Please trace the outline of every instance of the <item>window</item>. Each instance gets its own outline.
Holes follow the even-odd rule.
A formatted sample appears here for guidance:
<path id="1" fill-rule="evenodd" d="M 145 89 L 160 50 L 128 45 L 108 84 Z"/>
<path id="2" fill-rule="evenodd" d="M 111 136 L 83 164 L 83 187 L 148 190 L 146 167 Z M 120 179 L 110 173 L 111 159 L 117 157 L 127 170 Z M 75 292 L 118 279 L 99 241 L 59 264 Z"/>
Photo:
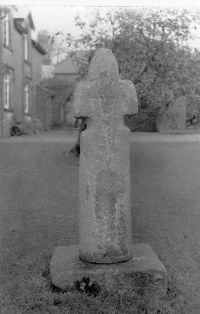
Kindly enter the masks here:
<path id="1" fill-rule="evenodd" d="M 11 77 L 10 72 L 9 74 L 8 72 L 4 74 L 3 79 L 3 95 L 4 95 L 3 99 L 4 105 L 4 109 L 10 109 L 11 105 L 10 99 L 11 97 L 10 98 L 11 92 Z"/>
<path id="2" fill-rule="evenodd" d="M 24 110 L 27 115 L 28 114 L 30 113 L 31 99 L 30 86 L 31 85 L 27 82 L 24 87 L 24 105 L 25 103 Z"/>
<path id="3" fill-rule="evenodd" d="M 29 58 L 28 40 L 28 36 L 26 33 L 24 36 L 24 58 L 27 62 Z"/>
<path id="4" fill-rule="evenodd" d="M 10 46 L 10 25 L 9 16 L 7 13 L 6 15 L 3 19 L 3 42 L 6 47 Z"/>

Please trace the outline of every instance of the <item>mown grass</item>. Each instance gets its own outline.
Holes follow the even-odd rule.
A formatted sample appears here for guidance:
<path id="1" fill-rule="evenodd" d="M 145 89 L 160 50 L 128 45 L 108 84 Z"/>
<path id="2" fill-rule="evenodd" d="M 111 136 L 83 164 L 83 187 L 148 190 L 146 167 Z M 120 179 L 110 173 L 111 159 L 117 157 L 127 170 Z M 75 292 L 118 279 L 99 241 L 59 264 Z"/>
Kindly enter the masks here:
<path id="1" fill-rule="evenodd" d="M 88 294 L 78 292 L 74 286 L 71 291 L 63 292 L 56 290 L 51 284 L 49 274 L 49 262 L 50 256 L 41 259 L 41 257 L 17 266 L 8 285 L 1 298 L 1 314 L 44 313 L 56 313 L 60 314 L 64 313 L 79 314 L 104 314 L 124 314 L 128 313 L 145 314 L 174 314 L 183 313 L 183 300 L 179 294 L 173 272 L 169 272 L 169 279 L 167 295 L 163 298 L 158 298 L 149 294 L 143 295 L 132 292 L 132 294 L 120 292 L 114 294 L 103 291 L 96 297 L 86 295 Z"/>
<path id="2" fill-rule="evenodd" d="M 68 158 L 69 147 L 64 150 L 62 142 L 51 145 L 38 144 L 8 146 L 0 149 L 5 157 L 1 160 L 0 166 L 1 174 L 8 173 L 8 176 L 1 176 L 0 218 L 1 224 L 1 252 L 2 266 L 0 266 L 0 314 L 43 313 L 132 313 L 165 314 L 200 313 L 199 307 L 199 275 L 198 268 L 200 254 L 199 245 L 200 241 L 199 232 L 199 211 L 198 207 L 200 183 L 198 169 L 199 158 L 193 156 L 199 156 L 200 151 L 199 145 L 182 145 L 162 143 L 151 143 L 147 144 L 135 143 L 131 154 L 132 180 L 131 191 L 133 206 L 134 241 L 151 244 L 168 270 L 169 276 L 168 295 L 163 299 L 154 299 L 135 294 L 130 297 L 120 292 L 116 295 L 102 293 L 95 298 L 74 290 L 64 293 L 60 293 L 53 290 L 50 284 L 48 274 L 48 265 L 50 258 L 50 253 L 56 245 L 69 245 L 78 241 L 78 209 L 77 199 L 78 191 L 78 165 L 72 160 Z M 178 286 L 188 301 L 186 305 L 177 289 L 176 277 L 179 282 Z M 174 274 L 169 268 L 173 266 L 175 270 Z"/>

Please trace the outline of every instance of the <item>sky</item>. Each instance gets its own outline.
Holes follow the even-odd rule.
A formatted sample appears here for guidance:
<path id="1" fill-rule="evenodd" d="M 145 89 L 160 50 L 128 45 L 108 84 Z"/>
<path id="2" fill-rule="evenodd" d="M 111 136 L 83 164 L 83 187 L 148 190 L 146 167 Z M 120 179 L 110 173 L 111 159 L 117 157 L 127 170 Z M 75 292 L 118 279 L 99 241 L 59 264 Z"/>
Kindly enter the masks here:
<path id="1" fill-rule="evenodd" d="M 79 33 L 79 29 L 75 27 L 74 19 L 78 12 L 83 17 L 87 15 L 88 19 L 92 10 L 96 7 L 101 7 L 102 10 L 107 8 L 114 7 L 124 6 L 128 7 L 139 6 L 149 7 L 147 6 L 172 7 L 185 7 L 190 8 L 195 7 L 200 9 L 200 0 L 132 0 L 66 0 L 56 0 L 56 5 L 54 0 L 43 0 L 41 3 L 41 0 L 17 1 L 10 1 L 8 0 L 4 1 L 0 0 L 0 4 L 14 4 L 21 7 L 30 8 L 33 18 L 35 26 L 37 31 L 44 29 L 48 30 L 50 33 L 54 33 L 58 31 L 63 31 L 71 34 L 77 37 Z M 200 29 L 196 31 L 200 38 Z"/>
<path id="2" fill-rule="evenodd" d="M 200 0 L 189 0 L 181 1 L 177 0 L 175 1 L 170 0 L 166 1 L 162 0 L 159 1 L 155 0 L 134 0 L 130 1 L 124 0 L 119 0 L 111 1 L 113 0 L 101 1 L 94 0 L 92 1 L 79 1 L 76 5 L 75 0 L 71 6 L 68 0 L 68 3 L 66 0 L 64 5 L 59 0 L 57 5 L 49 3 L 49 1 L 47 6 L 42 6 L 31 4 L 30 7 L 37 32 L 41 29 L 47 29 L 50 33 L 54 33 L 58 31 L 63 31 L 67 33 L 71 33 L 73 36 L 78 37 L 80 29 L 75 26 L 74 21 L 75 16 L 79 13 L 82 17 L 86 16 L 85 20 L 91 16 L 91 12 L 97 7 L 104 11 L 112 7 L 127 6 L 125 7 L 142 6 L 146 7 L 151 5 L 155 6 L 164 7 L 168 6 L 173 7 L 200 8 Z M 200 49 L 200 28 L 194 35 L 198 37 L 191 44 Z"/>
<path id="3" fill-rule="evenodd" d="M 131 0 L 133 1 L 125 0 L 114 0 L 116 1 L 110 0 L 95 0 L 85 1 L 81 0 L 77 1 L 64 1 L 66 2 L 56 0 L 56 6 L 54 1 L 53 3 L 49 1 L 42 2 L 42 4 L 46 2 L 48 4 L 44 6 L 40 6 L 35 2 L 39 2 L 38 0 L 33 3 L 29 1 L 31 10 L 35 24 L 37 30 L 42 29 L 47 29 L 52 32 L 63 29 L 67 32 L 72 32 L 73 34 L 77 34 L 77 29 L 74 24 L 74 18 L 78 12 L 83 16 L 87 14 L 95 7 L 99 6 L 103 9 L 111 7 L 122 6 L 144 6 L 146 7 L 151 5 L 158 6 L 198 7 L 200 8 L 200 0 L 175 0 L 177 1 L 171 0 L 166 1 L 164 0 L 156 1 L 158 0 Z"/>
<path id="4" fill-rule="evenodd" d="M 78 28 L 76 28 L 74 23 L 74 19 L 77 13 L 86 14 L 87 10 L 87 7 L 69 6 L 60 5 L 56 6 L 41 6 L 33 5 L 31 6 L 30 6 L 36 30 L 45 29 L 49 30 L 50 32 L 54 32 L 58 31 L 63 30 L 68 33 L 72 33 L 73 35 L 77 35 L 78 33 Z"/>

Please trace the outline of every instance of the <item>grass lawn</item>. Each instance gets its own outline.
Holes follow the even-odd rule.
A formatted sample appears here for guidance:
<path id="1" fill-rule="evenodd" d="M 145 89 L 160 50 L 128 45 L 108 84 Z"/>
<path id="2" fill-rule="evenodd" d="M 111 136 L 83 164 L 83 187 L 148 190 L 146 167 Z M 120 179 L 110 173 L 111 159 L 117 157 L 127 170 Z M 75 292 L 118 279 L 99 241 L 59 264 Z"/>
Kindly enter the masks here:
<path id="1" fill-rule="evenodd" d="M 0 143 L 1 154 L 0 159 L 0 266 L 0 292 L 1 312 L 6 314 L 35 313 L 139 313 L 150 314 L 187 313 L 200 314 L 200 234 L 199 230 L 200 220 L 200 145 L 196 143 L 163 143 L 139 142 L 131 144 L 131 185 L 133 224 L 133 242 L 145 242 L 150 244 L 168 269 L 169 277 L 168 295 L 163 299 L 157 300 L 135 293 L 131 298 L 121 293 L 114 295 L 102 293 L 95 298 L 76 291 L 61 293 L 52 289 L 49 282 L 48 265 L 54 247 L 58 245 L 78 244 L 78 162 L 69 158 L 68 153 L 72 145 L 63 142 L 21 143 L 16 142 Z"/>

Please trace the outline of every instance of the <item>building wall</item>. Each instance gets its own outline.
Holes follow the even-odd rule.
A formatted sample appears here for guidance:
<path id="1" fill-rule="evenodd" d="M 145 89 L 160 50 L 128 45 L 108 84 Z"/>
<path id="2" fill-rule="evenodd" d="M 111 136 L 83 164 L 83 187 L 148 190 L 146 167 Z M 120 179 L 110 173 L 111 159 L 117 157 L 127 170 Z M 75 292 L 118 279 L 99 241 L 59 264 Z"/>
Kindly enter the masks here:
<path id="1" fill-rule="evenodd" d="M 37 87 L 38 84 L 40 84 L 42 77 L 42 65 L 44 56 L 34 47 L 32 49 L 32 79 L 33 83 L 32 96 L 32 105 L 33 103 L 32 109 L 32 113 L 33 117 L 36 117 L 36 106 L 38 109 L 38 104 L 37 102 L 40 95 L 39 89 Z M 39 93 L 39 95 L 36 94 Z M 38 116 L 37 118 L 39 118 Z"/>
<path id="2" fill-rule="evenodd" d="M 12 33 L 13 35 L 11 39 L 13 44 L 13 54 L 12 58 L 14 63 L 14 72 L 13 93 L 13 105 L 14 113 L 16 121 L 21 121 L 23 117 L 23 93 L 22 89 L 23 73 L 23 59 L 22 61 L 23 45 L 22 37 L 14 28 Z"/>
<path id="3" fill-rule="evenodd" d="M 32 65 L 33 60 L 32 56 L 32 52 L 33 48 L 32 47 L 30 30 L 29 29 L 28 38 L 29 52 L 29 56 L 28 61 L 25 60 L 24 53 L 24 49 L 22 49 L 22 96 L 25 83 L 27 82 L 30 84 L 31 92 L 31 100 L 30 111 L 27 115 L 27 113 L 25 113 L 24 102 L 24 98 L 23 101 L 23 107 L 22 122 L 26 124 L 31 124 L 31 118 L 34 106 L 33 90 L 34 82 L 33 84 Z M 22 46 L 23 44 L 23 36 L 22 38 Z"/>
<path id="4" fill-rule="evenodd" d="M 13 121 L 23 121 L 23 74 L 24 70 L 23 49 L 23 39 L 22 35 L 16 30 L 14 25 L 14 21 L 12 17 L 12 12 L 10 12 L 10 36 L 11 44 L 9 48 L 2 46 L 2 61 L 3 67 L 2 76 L 7 70 L 11 70 L 13 74 L 11 85 L 11 108 L 8 110 L 3 110 L 4 114 L 3 125 L 3 137 L 6 137 L 10 135 L 9 131 Z M 3 27 L 0 34 L 3 39 Z M 3 94 L 1 97 L 2 104 L 3 106 Z M 2 79 L 3 82 L 3 76 Z M 12 114 L 12 119 L 11 117 Z"/>
<path id="5" fill-rule="evenodd" d="M 32 53 L 32 73 L 33 81 L 37 84 L 41 81 L 42 77 L 42 65 L 44 56 L 40 54 L 40 52 L 34 47 L 33 46 Z"/>
<path id="6" fill-rule="evenodd" d="M 15 30 L 14 23 L 10 12 L 10 30 L 11 46 L 8 48 L 2 45 L 2 75 L 8 70 L 12 71 L 11 96 L 11 106 L 10 110 L 2 109 L 3 115 L 3 124 L 2 137 L 6 137 L 10 135 L 10 127 L 15 119 L 19 121 L 22 117 L 22 90 L 21 86 L 22 76 L 22 61 L 21 57 L 22 53 L 22 40 L 21 35 Z M 3 107 L 3 91 L 2 89 L 1 103 Z M 1 28 L 1 37 L 3 40 L 3 28 Z M 2 77 L 1 80 L 4 78 Z M 2 84 L 3 86 L 3 81 Z"/>
<path id="7" fill-rule="evenodd" d="M 53 121 L 53 117 L 52 115 L 53 113 L 52 108 L 52 104 L 53 104 L 51 99 L 52 93 L 46 89 L 39 85 L 36 85 L 36 96 L 35 109 L 35 113 L 34 117 L 38 119 L 41 123 L 43 128 L 45 131 L 49 130 L 52 125 Z"/>
<path id="8" fill-rule="evenodd" d="M 29 49 L 29 60 L 25 62 L 24 55 L 24 33 L 17 30 L 14 22 L 14 20 L 11 9 L 9 13 L 10 19 L 10 32 L 11 44 L 9 48 L 3 46 L 3 33 L 2 20 L 0 24 L 1 28 L 0 30 L 1 44 L 0 62 L 1 64 L 0 68 L 1 70 L 0 84 L 1 83 L 3 87 L 3 75 L 7 70 L 11 71 L 12 75 L 11 90 L 11 106 L 9 110 L 5 110 L 4 108 L 1 108 L 1 113 L 0 119 L 4 122 L 1 123 L 0 134 L 1 137 L 5 137 L 10 136 L 10 128 L 15 121 L 23 123 L 31 120 L 33 114 L 34 116 L 35 108 L 36 91 L 35 84 L 39 83 L 41 79 L 41 70 L 42 66 L 43 54 L 35 48 L 32 44 L 31 38 L 30 27 L 28 31 Z M 27 81 L 29 82 L 31 89 L 31 106 L 29 114 L 25 114 L 24 101 L 24 86 Z M 0 98 L 0 106 L 3 106 L 3 89 Z M 27 25 L 26 21 L 24 24 Z"/>
<path id="9" fill-rule="evenodd" d="M 71 94 L 74 88 L 75 87 L 64 85 L 56 85 L 56 84 L 52 86 L 50 85 L 46 85 L 45 87 L 52 90 L 54 92 L 54 96 L 55 96 L 52 102 L 52 121 L 51 126 L 54 127 L 62 127 L 63 125 L 65 116 L 64 111 L 65 102 L 67 101 Z"/>

